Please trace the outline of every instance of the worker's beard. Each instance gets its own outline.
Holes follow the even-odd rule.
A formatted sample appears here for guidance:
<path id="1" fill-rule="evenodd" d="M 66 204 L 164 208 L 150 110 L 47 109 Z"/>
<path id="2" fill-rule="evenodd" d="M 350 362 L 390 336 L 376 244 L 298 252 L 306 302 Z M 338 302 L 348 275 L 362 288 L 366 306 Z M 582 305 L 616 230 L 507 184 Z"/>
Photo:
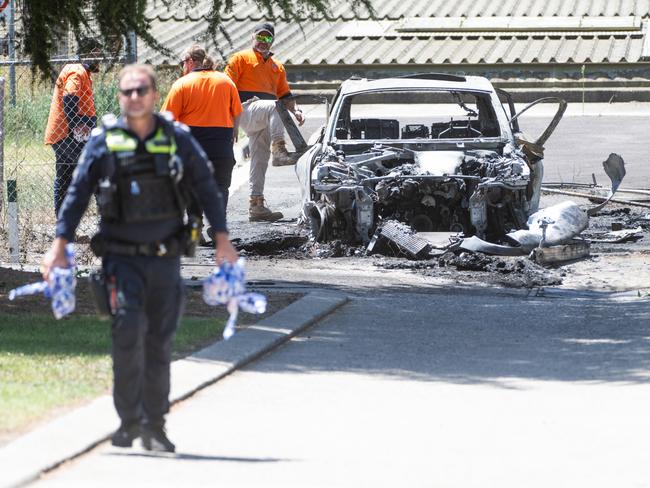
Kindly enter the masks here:
<path id="1" fill-rule="evenodd" d="M 269 57 L 270 55 L 271 49 L 271 45 L 262 45 L 263 47 L 259 46 L 261 45 L 257 43 L 253 46 L 253 49 L 261 54 L 265 59 Z"/>

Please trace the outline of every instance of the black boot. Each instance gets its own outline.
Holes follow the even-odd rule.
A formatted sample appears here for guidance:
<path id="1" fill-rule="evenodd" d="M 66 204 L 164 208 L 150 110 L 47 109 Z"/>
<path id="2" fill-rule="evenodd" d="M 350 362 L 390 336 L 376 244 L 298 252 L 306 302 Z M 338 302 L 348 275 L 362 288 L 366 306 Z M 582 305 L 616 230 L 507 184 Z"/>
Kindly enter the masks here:
<path id="1" fill-rule="evenodd" d="M 175 445 L 171 442 L 167 436 L 163 425 L 147 424 L 143 424 L 141 434 L 143 448 L 149 451 L 166 452 L 175 453 Z"/>
<path id="2" fill-rule="evenodd" d="M 140 427 L 139 423 L 125 423 L 123 422 L 120 426 L 118 430 L 112 435 L 111 440 L 112 445 L 118 447 L 131 447 L 134 440 L 140 436 Z"/>

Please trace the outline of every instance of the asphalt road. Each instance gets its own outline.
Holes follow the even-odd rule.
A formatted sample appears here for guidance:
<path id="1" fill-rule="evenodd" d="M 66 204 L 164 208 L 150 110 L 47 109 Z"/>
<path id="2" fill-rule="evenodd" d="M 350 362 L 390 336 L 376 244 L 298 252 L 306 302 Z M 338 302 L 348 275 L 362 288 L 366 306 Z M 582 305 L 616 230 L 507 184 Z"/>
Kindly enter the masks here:
<path id="1" fill-rule="evenodd" d="M 612 487 L 648 486 L 650 475 L 646 446 L 650 422 L 647 412 L 650 371 L 647 325 L 650 313 L 646 302 L 634 299 L 617 302 L 572 296 L 564 299 L 526 298 L 522 295 L 441 292 L 432 294 L 399 293 L 379 288 L 374 293 L 359 295 L 313 328 L 261 360 L 196 395 L 173 410 L 168 423 L 170 435 L 179 446 L 176 456 L 156 456 L 137 449 L 127 451 L 105 446 L 47 476 L 35 486 L 96 486 L 359 487 Z"/>

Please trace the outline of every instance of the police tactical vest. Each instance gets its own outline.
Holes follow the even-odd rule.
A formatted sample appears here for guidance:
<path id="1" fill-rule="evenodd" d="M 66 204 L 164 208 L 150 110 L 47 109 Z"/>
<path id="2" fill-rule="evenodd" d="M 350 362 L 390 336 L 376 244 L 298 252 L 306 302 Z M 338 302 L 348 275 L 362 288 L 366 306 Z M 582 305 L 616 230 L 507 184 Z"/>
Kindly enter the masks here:
<path id="1" fill-rule="evenodd" d="M 172 123 L 162 121 L 153 137 L 145 141 L 145 151 L 138 151 L 138 138 L 113 123 L 109 118 L 107 124 L 104 120 L 106 146 L 108 150 L 107 158 L 102 167 L 102 175 L 99 184 L 97 201 L 101 217 L 107 222 L 130 223 L 154 222 L 172 219 L 182 220 L 187 204 L 187 200 L 179 184 L 183 174 L 183 164 L 177 155 Z"/>

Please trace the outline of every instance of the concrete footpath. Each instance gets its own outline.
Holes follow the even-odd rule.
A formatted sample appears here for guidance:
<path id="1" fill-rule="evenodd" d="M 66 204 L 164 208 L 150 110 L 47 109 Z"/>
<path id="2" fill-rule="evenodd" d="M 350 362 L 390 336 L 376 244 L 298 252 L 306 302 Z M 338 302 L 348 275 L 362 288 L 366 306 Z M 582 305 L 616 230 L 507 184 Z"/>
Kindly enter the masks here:
<path id="1" fill-rule="evenodd" d="M 417 289 L 401 293 L 379 285 L 371 293 L 351 293 L 348 302 L 281 347 L 240 369 L 174 408 L 168 419 L 168 431 L 178 450 L 172 455 L 147 452 L 138 447 L 121 450 L 106 444 L 42 477 L 33 488 L 109 487 L 348 488 L 499 488 L 650 487 L 650 469 L 646 449 L 650 420 L 647 409 L 650 392 L 649 301 L 629 294 L 560 293 L 532 294 L 499 290 Z"/>
<path id="2" fill-rule="evenodd" d="M 310 293 L 277 313 L 238 333 L 228 341 L 218 342 L 188 357 L 172 362 L 171 401 L 176 403 L 189 397 L 277 347 L 333 311 L 347 301 L 346 295 L 334 292 L 316 291 Z M 15 440 L 0 450 L 0 487 L 4 488 L 24 485 L 39 478 L 42 473 L 89 450 L 108 439 L 119 424 L 110 396 L 102 396 L 85 406 L 75 410 Z"/>

